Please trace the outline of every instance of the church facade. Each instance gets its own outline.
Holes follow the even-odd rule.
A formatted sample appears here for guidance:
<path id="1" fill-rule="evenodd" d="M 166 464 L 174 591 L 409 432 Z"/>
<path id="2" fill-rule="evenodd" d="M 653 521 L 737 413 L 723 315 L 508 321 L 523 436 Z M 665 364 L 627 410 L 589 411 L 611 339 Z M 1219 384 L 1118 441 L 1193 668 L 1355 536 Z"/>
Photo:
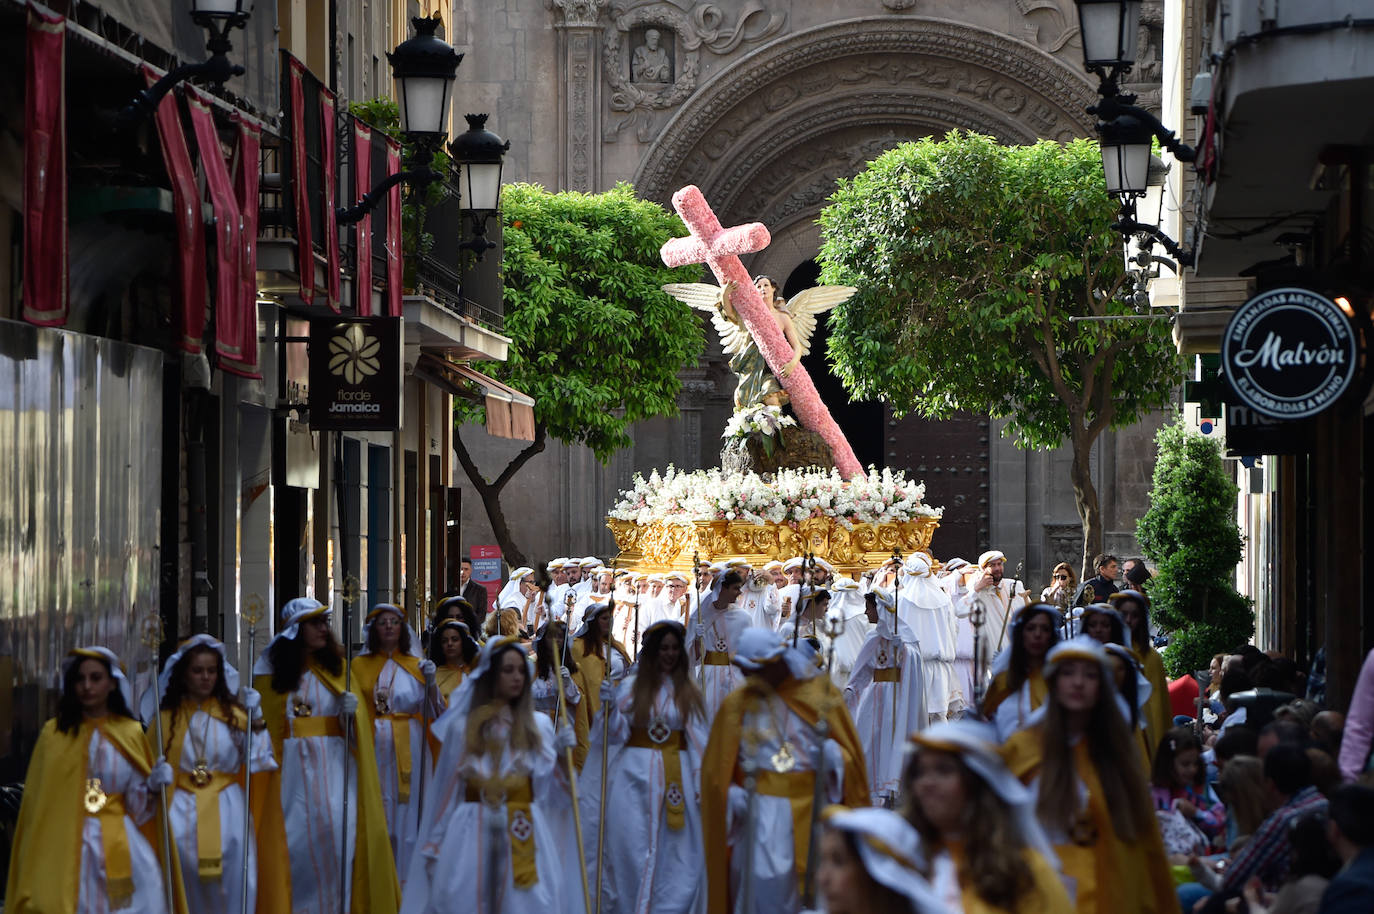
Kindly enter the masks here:
<path id="1" fill-rule="evenodd" d="M 725 225 L 761 221 L 772 231 L 772 245 L 745 261 L 752 274 L 768 273 L 789 296 L 814 282 L 820 237 L 815 220 L 838 179 L 854 175 L 873 157 L 903 142 L 962 128 L 1014 144 L 1091 135 L 1092 86 L 1083 72 L 1073 0 L 852 0 L 838 7 L 825 0 L 639 0 L 458 0 L 449 38 L 459 48 L 483 49 L 459 77 L 458 105 L 492 113 L 493 128 L 512 141 L 505 178 L 593 193 L 630 180 L 641 196 L 666 204 L 674 190 L 690 182 L 699 186 Z M 1000 435 L 1000 423 L 975 416 L 940 423 L 891 416 L 880 404 L 852 403 L 824 365 L 824 327 L 805 362 L 862 462 L 901 468 L 927 484 L 927 502 L 947 509 L 933 547 L 939 559 L 999 547 L 1036 583 L 1061 559 L 1076 563 L 1082 540 L 1069 479 L 1069 452 L 1022 452 Z M 518 543 L 532 559 L 565 553 L 613 555 L 603 514 L 637 471 L 716 465 L 734 381 L 710 332 L 702 361 L 683 371 L 678 416 L 637 425 L 633 445 L 602 467 L 586 449 L 552 444 L 527 465 L 505 491 L 504 509 Z M 1134 523 L 1147 504 L 1154 450 L 1152 437 L 1163 418 L 1102 436 L 1092 461 L 1104 512 L 1107 548 L 1124 556 L 1135 552 Z M 1141 102 L 1157 106 L 1161 17 L 1157 4 L 1148 4 L 1142 27 Z M 464 427 L 462 439 L 487 475 L 496 476 L 520 445 L 490 438 L 478 427 Z M 463 499 L 462 546 L 495 542 L 479 499 Z"/>

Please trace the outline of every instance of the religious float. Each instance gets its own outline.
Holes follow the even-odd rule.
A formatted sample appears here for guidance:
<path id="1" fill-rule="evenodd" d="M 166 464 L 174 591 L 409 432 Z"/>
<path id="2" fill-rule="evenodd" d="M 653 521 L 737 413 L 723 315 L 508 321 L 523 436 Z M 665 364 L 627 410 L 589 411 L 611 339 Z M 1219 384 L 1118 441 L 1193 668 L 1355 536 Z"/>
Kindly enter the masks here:
<path id="1" fill-rule="evenodd" d="M 785 301 L 767 276 L 751 280 L 738 256 L 760 250 L 771 241 L 766 226 L 756 223 L 724 230 L 695 185 L 676 192 L 672 202 L 692 235 L 665 243 L 661 257 L 670 265 L 707 263 L 720 285 L 695 283 L 666 285 L 665 291 L 709 315 L 738 381 L 720 469 L 681 472 L 672 467 L 636 478 L 609 512 L 607 523 L 617 541 L 617 566 L 651 572 L 692 569 L 694 557 L 704 561 L 740 559 L 756 568 L 769 561 L 811 554 L 828 560 L 839 572 L 855 577 L 897 553 L 928 552 L 942 512 L 923 503 L 924 485 L 889 469 L 864 471 L 800 361 L 807 352 L 819 315 L 852 296 L 854 288 L 818 286 Z M 781 411 L 789 403 L 802 424 Z"/>

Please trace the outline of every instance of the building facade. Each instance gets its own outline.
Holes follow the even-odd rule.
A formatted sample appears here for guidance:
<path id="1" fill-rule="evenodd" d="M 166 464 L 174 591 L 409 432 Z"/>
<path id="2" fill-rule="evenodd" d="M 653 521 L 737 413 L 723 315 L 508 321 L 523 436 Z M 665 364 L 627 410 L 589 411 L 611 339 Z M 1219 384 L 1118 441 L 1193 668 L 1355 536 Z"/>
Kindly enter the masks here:
<path id="1" fill-rule="evenodd" d="M 514 141 L 508 173 L 553 189 L 596 191 L 630 180 L 641 196 L 667 204 L 675 189 L 694 182 L 726 225 L 759 220 L 770 228 L 772 244 L 745 262 L 751 272 L 771 275 L 789 296 L 813 283 L 820 238 L 815 219 L 839 178 L 852 176 L 877 155 L 901 143 L 958 129 L 980 131 L 1009 144 L 1091 135 L 1094 90 L 1082 68 L 1073 0 L 1006 3 L 1001 0 L 866 0 L 838 5 L 820 0 L 757 0 L 732 5 L 683 0 L 500 0 L 478 3 L 460 0 L 454 12 L 453 43 L 472 52 L 466 76 L 481 110 L 500 111 L 502 133 Z M 972 558 L 991 545 L 1005 550 L 1037 588 L 1058 560 L 1079 561 L 1082 535 L 1068 473 L 1068 453 L 1020 452 L 984 416 L 940 423 L 891 417 L 878 403 L 853 403 L 826 367 L 823 323 L 805 364 L 862 462 L 901 468 L 927 484 L 928 502 L 947 508 L 933 547 L 939 556 Z M 719 465 L 720 436 L 730 412 L 734 380 L 709 331 L 706 356 L 683 374 L 678 417 L 643 423 L 633 433 L 635 444 L 602 467 L 586 449 L 549 443 L 505 490 L 505 515 L 524 554 L 539 559 L 566 554 L 614 554 L 604 513 L 637 472 Z M 1104 511 L 1107 549 L 1125 556 L 1136 553 L 1135 521 L 1146 508 L 1158 418 L 1101 438 L 1092 464 Z M 1159 106 L 1163 7 L 1149 3 L 1140 41 L 1150 55 L 1133 86 L 1146 105 Z M 465 427 L 461 436 L 486 476 L 494 478 L 520 449 Z M 494 543 L 482 504 L 474 497 L 463 504 L 463 531 L 467 543 Z"/>

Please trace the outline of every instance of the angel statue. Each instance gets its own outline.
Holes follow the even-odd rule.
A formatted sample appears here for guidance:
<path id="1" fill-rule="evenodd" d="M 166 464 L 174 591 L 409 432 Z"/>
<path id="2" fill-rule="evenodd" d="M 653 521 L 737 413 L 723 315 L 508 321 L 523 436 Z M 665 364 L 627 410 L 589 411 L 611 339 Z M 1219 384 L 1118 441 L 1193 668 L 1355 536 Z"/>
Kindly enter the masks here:
<path id="1" fill-rule="evenodd" d="M 734 283 L 722 287 L 701 283 L 676 283 L 663 286 L 664 291 L 695 309 L 709 313 L 732 371 L 739 378 L 733 401 L 736 413 L 760 404 L 778 407 L 786 406 L 790 397 L 767 364 L 759 347 L 731 303 Z M 818 316 L 850 298 L 858 290 L 847 286 L 818 286 L 801 291 L 789 301 L 783 298 L 774 280 L 764 274 L 754 278 L 754 286 L 772 306 L 771 312 L 794 354 L 790 362 L 780 372 L 785 379 L 808 352 Z"/>

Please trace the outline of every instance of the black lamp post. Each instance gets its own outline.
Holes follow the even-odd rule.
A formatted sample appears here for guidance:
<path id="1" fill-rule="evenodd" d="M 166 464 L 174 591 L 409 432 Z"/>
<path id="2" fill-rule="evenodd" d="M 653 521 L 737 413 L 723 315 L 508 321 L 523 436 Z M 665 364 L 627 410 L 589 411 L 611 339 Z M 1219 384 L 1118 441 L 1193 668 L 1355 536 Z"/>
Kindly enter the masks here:
<path id="1" fill-rule="evenodd" d="M 1085 68 L 1098 76 L 1100 102 L 1086 110 L 1096 116 L 1107 191 L 1121 202 L 1121 219 L 1112 227 L 1126 235 L 1146 235 L 1164 246 L 1182 266 L 1194 265 L 1196 255 L 1168 237 L 1158 225 L 1145 225 L 1136 221 L 1136 200 L 1149 188 L 1152 139 L 1157 139 L 1178 161 L 1195 162 L 1196 153 L 1150 112 L 1137 106 L 1134 94 L 1120 92 L 1117 80 L 1131 69 L 1136 59 L 1141 0 L 1077 0 Z"/>
<path id="2" fill-rule="evenodd" d="M 194 23 L 210 32 L 206 47 L 212 57 L 201 63 L 181 65 L 170 71 L 155 83 L 141 91 L 121 112 L 121 118 L 127 123 L 137 122 L 155 109 L 165 95 L 176 85 L 184 80 L 199 79 L 218 86 L 245 72 L 243 66 L 230 63 L 227 55 L 233 49 L 228 34 L 234 28 L 244 28 L 252 12 L 252 0 L 190 0 L 190 14 Z"/>
<path id="3" fill-rule="evenodd" d="M 441 20 L 437 18 L 413 18 L 416 34 L 387 55 L 393 71 L 399 103 L 401 132 L 412 145 L 414 153 L 408 169 L 389 176 L 374 187 L 353 207 L 338 209 L 337 220 L 342 225 L 354 224 L 374 209 L 390 189 L 403 182 L 424 186 L 442 177 L 429 166 L 432 150 L 443 141 L 452 88 L 463 55 L 434 34 Z"/>
<path id="4" fill-rule="evenodd" d="M 487 219 L 499 209 L 503 159 L 511 144 L 485 128 L 488 114 L 467 114 L 465 118 L 470 128 L 450 144 L 449 151 L 458 166 L 460 195 L 463 212 L 471 215 L 473 238 L 459 245 L 459 250 L 472 250 L 480 261 L 486 251 L 497 246 L 485 236 Z"/>

